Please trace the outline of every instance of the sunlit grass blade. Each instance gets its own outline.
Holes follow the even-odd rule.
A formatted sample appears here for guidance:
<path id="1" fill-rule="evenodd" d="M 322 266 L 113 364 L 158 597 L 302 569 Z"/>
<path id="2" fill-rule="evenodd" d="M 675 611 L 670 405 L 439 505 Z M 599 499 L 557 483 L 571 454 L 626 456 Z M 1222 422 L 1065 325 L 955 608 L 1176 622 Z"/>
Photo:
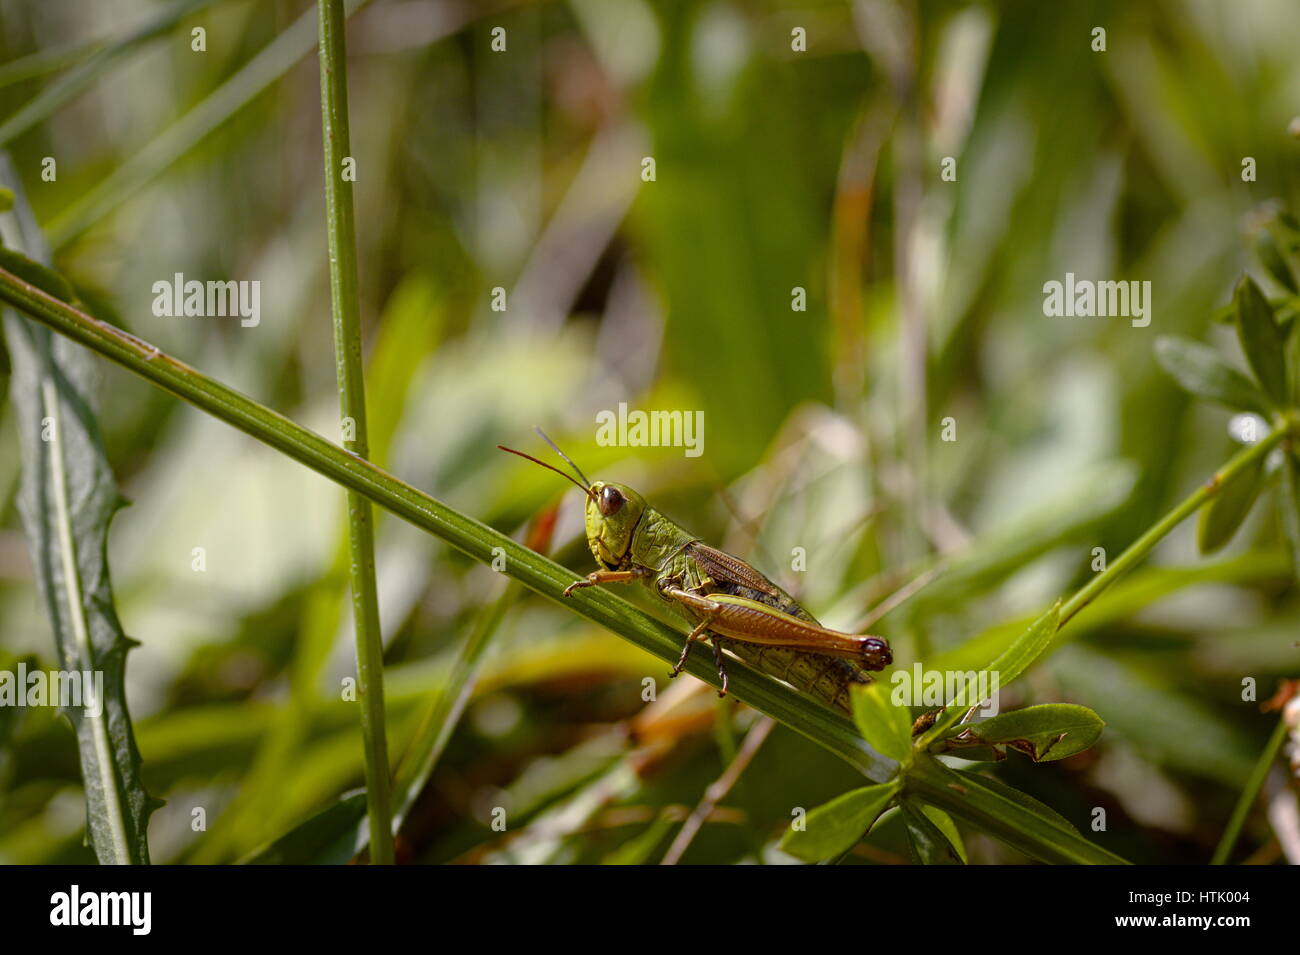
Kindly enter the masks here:
<path id="1" fill-rule="evenodd" d="M 303 865 L 344 864 L 353 857 L 357 827 L 366 816 L 367 800 L 365 793 L 355 793 L 346 796 L 293 828 L 243 861 L 252 865 Z"/>
<path id="2" fill-rule="evenodd" d="M 13 60 L 0 66 L 0 88 L 36 78 L 88 59 L 105 46 L 100 40 L 89 43 L 78 43 L 36 51 Z"/>
<path id="3" fill-rule="evenodd" d="M 181 158 L 283 76 L 314 49 L 317 41 L 316 11 L 309 9 L 258 53 L 234 75 L 151 141 L 143 145 L 112 173 L 76 198 L 51 221 L 47 230 L 54 248 L 59 249 L 93 225 Z M 353 0 L 345 8 L 350 16 L 370 0 Z"/>
<path id="4" fill-rule="evenodd" d="M 177 0 L 159 10 L 122 38 L 99 49 L 80 65 L 46 87 L 22 108 L 0 125 L 0 147 L 7 145 L 11 140 L 49 118 L 71 99 L 91 84 L 120 57 L 140 44 L 163 34 L 185 17 L 212 4 L 215 0 Z M 30 72 L 30 64 L 21 71 L 12 63 L 9 68 L 19 73 Z"/>
<path id="5" fill-rule="evenodd" d="M 469 636 L 458 650 L 451 672 L 436 692 L 408 750 L 407 758 L 398 768 L 395 788 L 397 796 L 393 827 L 399 828 L 436 767 L 472 695 L 486 650 L 508 611 L 522 593 L 522 587 L 509 581 L 498 596 L 478 616 Z M 539 516 L 531 527 L 525 544 L 532 550 L 544 555 L 548 550 L 559 508 L 551 508 Z"/>

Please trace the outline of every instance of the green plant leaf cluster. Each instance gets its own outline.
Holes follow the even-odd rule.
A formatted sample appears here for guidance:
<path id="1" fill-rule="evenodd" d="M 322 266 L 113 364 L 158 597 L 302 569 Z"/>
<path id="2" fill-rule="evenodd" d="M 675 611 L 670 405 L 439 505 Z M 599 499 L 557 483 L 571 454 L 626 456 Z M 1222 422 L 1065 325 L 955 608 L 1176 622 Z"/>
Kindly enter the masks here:
<path id="1" fill-rule="evenodd" d="M 1252 378 L 1247 378 L 1210 347 L 1184 339 L 1164 336 L 1156 342 L 1156 355 L 1162 366 L 1188 393 L 1239 411 L 1269 416 L 1263 427 L 1287 427 L 1300 410 L 1300 323 L 1282 320 L 1280 307 L 1270 303 L 1250 276 L 1243 276 L 1236 286 L 1229 315 Z M 1213 553 L 1227 544 L 1244 522 L 1271 476 L 1261 459 L 1222 483 L 1210 504 L 1199 513 L 1196 541 L 1202 553 Z M 1289 440 L 1284 449 L 1278 474 L 1283 531 L 1294 555 L 1300 555 L 1300 527 L 1294 477 L 1300 462 L 1295 442 Z M 1270 231 L 1261 232 L 1258 247 L 1267 270 L 1280 284 L 1294 292 L 1294 274 L 1288 260 L 1300 243 L 1300 233 L 1286 216 L 1281 221 L 1287 236 L 1288 256 L 1284 257 Z M 1300 559 L 1294 564 L 1300 575 Z M 1246 424 L 1254 434 L 1255 424 Z"/>

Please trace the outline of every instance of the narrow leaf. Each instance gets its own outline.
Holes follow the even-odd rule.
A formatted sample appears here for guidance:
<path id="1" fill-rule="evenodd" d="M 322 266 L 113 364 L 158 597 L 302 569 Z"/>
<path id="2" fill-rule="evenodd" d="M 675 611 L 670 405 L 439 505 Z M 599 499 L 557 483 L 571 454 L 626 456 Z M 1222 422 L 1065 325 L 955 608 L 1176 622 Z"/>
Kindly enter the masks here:
<path id="1" fill-rule="evenodd" d="M 1267 413 L 1269 401 L 1248 378 L 1225 362 L 1217 352 L 1208 346 L 1181 337 L 1161 336 L 1155 342 L 1155 356 L 1159 364 L 1186 391 L 1200 398 L 1237 410 Z"/>
<path id="2" fill-rule="evenodd" d="M 938 807 L 922 803 L 916 803 L 917 808 L 937 827 L 957 853 L 963 865 L 969 861 L 964 842 L 958 830 L 955 822 L 949 814 Z"/>
<path id="3" fill-rule="evenodd" d="M 995 776 L 963 770 L 951 770 L 955 774 L 963 779 L 968 786 L 978 786 L 992 794 L 998 799 L 1014 805 L 1046 825 L 1071 833 L 1077 833 L 1077 828 L 1058 812 L 1035 798 L 1009 785 Z"/>
<path id="4" fill-rule="evenodd" d="M 1261 229 L 1254 238 L 1254 246 L 1261 263 L 1277 282 L 1293 294 L 1300 293 L 1291 270 L 1271 233 L 1265 229 Z"/>
<path id="5" fill-rule="evenodd" d="M 914 862 L 921 865 L 961 865 L 966 861 L 950 841 L 948 837 L 922 809 L 927 808 L 911 802 L 903 802 L 902 815 L 908 833 L 909 843 Z M 940 813 L 937 809 L 930 809 L 931 812 Z"/>
<path id="6" fill-rule="evenodd" d="M 1008 685 L 1026 670 L 1031 663 L 1050 645 L 1059 625 L 1061 601 L 1056 604 L 1038 619 L 982 671 L 970 674 L 947 704 L 946 708 L 917 744 L 927 747 L 957 721 L 964 710 L 981 702 L 982 688 L 992 688 L 994 692 Z M 921 687 L 913 687 L 913 694 L 920 694 Z"/>
<path id="7" fill-rule="evenodd" d="M 1252 466 L 1239 472 L 1223 485 L 1208 505 L 1202 508 L 1198 518 L 1197 535 L 1198 549 L 1205 554 L 1212 553 L 1227 544 L 1250 512 L 1263 484 L 1262 458 Z"/>
<path id="8" fill-rule="evenodd" d="M 839 855 L 851 849 L 870 828 L 887 806 L 899 788 L 897 781 L 850 791 L 810 811 L 807 816 L 802 830 L 790 829 L 783 838 L 780 846 L 782 850 L 804 861 L 813 862 Z"/>
<path id="9" fill-rule="evenodd" d="M 988 669 L 999 677 L 999 687 L 1004 687 L 1020 676 L 1047 647 L 1051 642 L 1059 626 L 1060 601 L 1034 622 L 1024 634 L 995 659 Z"/>
<path id="10" fill-rule="evenodd" d="M 678 824 L 670 813 L 660 813 L 645 830 L 603 858 L 600 865 L 640 865 L 647 864 L 673 828 Z"/>
<path id="11" fill-rule="evenodd" d="M 130 646 L 115 612 L 106 551 L 109 522 L 122 501 L 109 466 L 90 405 L 92 374 L 91 358 L 84 350 L 5 309 L 3 322 L 12 368 L 11 388 L 23 465 L 17 504 L 28 539 L 38 591 L 54 632 L 61 669 L 92 674 L 88 686 L 103 691 L 65 710 L 76 731 L 86 798 L 88 837 L 101 864 L 148 863 L 147 820 L 158 803 L 147 794 L 140 779 L 140 761 L 127 708 L 124 684 L 125 657 Z M 0 218 L 0 230 L 7 245 L 33 248 L 36 260 L 49 258 L 20 193 L 17 211 Z M 18 185 L 5 160 L 0 176 L 10 185 Z"/>
<path id="12" fill-rule="evenodd" d="M 0 146 L 7 145 L 10 141 L 54 115 L 61 107 L 100 77 L 107 69 L 138 45 L 167 33 L 184 17 L 211 4 L 214 0 L 182 0 L 159 8 L 119 39 L 97 50 L 75 68 L 44 87 L 38 94 L 0 125 Z"/>
<path id="13" fill-rule="evenodd" d="M 1250 366 L 1264 391 L 1276 405 L 1286 405 L 1288 392 L 1283 339 L 1271 307 L 1253 281 L 1246 275 L 1238 284 L 1234 297 L 1235 319 L 1239 341 Z"/>
<path id="14" fill-rule="evenodd" d="M 1060 864 L 1124 864 L 1126 860 L 1099 846 L 1048 806 L 992 777 L 950 769 L 933 758 L 917 758 L 907 781 L 909 795 L 975 824 L 999 839 L 1041 861 Z"/>
<path id="15" fill-rule="evenodd" d="M 1105 724 L 1096 713 L 1084 706 L 1057 703 L 1034 706 L 1002 714 L 969 726 L 961 727 L 943 742 L 945 749 L 952 749 L 966 759 L 962 746 L 995 746 L 1004 745 L 1022 752 L 1036 762 L 1060 760 L 1089 748 L 1101 734 Z"/>
<path id="16" fill-rule="evenodd" d="M 4 268 L 45 292 L 64 302 L 74 302 L 75 296 L 72 287 L 62 275 L 20 253 L 8 248 L 0 247 L 0 267 Z"/>
<path id="17" fill-rule="evenodd" d="M 866 741 L 877 751 L 902 764 L 909 762 L 912 754 L 911 729 L 912 720 L 908 707 L 894 704 L 890 688 L 879 681 L 865 687 L 855 687 L 852 694 L 852 704 L 854 721 Z"/>
<path id="18" fill-rule="evenodd" d="M 1280 507 L 1284 533 L 1291 557 L 1293 572 L 1300 580 L 1300 463 L 1297 459 L 1295 453 L 1291 452 L 1284 455 L 1281 472 L 1280 497 Z"/>
<path id="19" fill-rule="evenodd" d="M 345 864 L 354 856 L 357 829 L 366 815 L 366 793 L 358 792 L 347 796 L 298 825 L 246 860 L 244 864 L 263 865 L 302 865 Z"/>
<path id="20" fill-rule="evenodd" d="M 1074 698 L 1087 700 L 1106 715 L 1107 724 L 1154 764 L 1236 788 L 1250 771 L 1252 738 L 1237 722 L 1224 720 L 1220 711 L 1201 693 L 1170 686 L 1170 676 L 1159 666 L 1144 667 L 1131 660 L 1122 662 L 1083 644 L 1063 648 L 1052 661 L 1051 676 Z"/>
<path id="21" fill-rule="evenodd" d="M 476 686 L 485 651 L 508 611 L 522 593 L 521 586 L 512 581 L 502 587 L 496 599 L 477 614 L 469 635 L 457 652 L 452 668 L 445 681 L 432 692 L 428 709 L 407 750 L 407 755 L 396 771 L 394 829 L 400 828 L 432 774 L 462 716 Z M 533 551 L 544 554 L 549 551 L 558 512 L 556 505 L 542 511 L 530 525 L 525 543 Z"/>

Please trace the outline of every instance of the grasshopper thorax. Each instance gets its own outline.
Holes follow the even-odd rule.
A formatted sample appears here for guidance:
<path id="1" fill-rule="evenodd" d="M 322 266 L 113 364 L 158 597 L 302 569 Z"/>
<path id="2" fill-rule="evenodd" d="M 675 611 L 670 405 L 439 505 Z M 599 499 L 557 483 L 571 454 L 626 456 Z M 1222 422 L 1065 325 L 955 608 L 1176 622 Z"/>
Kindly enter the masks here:
<path id="1" fill-rule="evenodd" d="M 646 508 L 646 502 L 637 492 L 625 485 L 598 481 L 591 484 L 585 514 L 585 525 L 590 549 L 597 561 L 607 569 L 616 569 L 622 566 L 629 557 L 636 528 Z"/>

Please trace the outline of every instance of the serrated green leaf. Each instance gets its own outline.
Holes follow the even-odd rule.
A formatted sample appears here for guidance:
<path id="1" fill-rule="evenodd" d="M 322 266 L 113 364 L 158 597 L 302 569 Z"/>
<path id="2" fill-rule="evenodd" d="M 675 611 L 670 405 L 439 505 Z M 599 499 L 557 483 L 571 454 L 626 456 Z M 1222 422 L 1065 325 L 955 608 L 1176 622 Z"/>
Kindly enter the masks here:
<path id="1" fill-rule="evenodd" d="M 1287 403 L 1288 385 L 1284 356 L 1284 343 L 1272 309 L 1254 282 L 1246 275 L 1238 284 L 1234 297 L 1236 327 L 1240 343 L 1249 364 L 1264 392 L 1277 405 L 1282 406 Z"/>
<path id="2" fill-rule="evenodd" d="M 93 370 L 88 352 L 5 308 L 3 321 L 12 367 L 11 391 L 23 468 L 16 502 L 29 543 L 37 589 L 53 629 L 61 669 L 102 674 L 102 708 L 75 706 L 65 711 L 76 731 L 87 807 L 87 828 L 91 844 L 101 864 L 148 863 L 147 821 L 158 802 L 147 794 L 140 777 L 140 760 L 126 703 L 124 680 L 125 658 L 130 645 L 115 612 L 106 551 L 109 522 L 122 501 L 106 457 L 91 408 Z M 36 260 L 49 257 L 20 192 L 17 210 L 0 218 L 5 244 L 35 249 Z M 55 288 L 68 286 L 47 268 L 10 251 L 4 261 L 28 268 L 33 285 L 50 280 Z M 6 165 L 0 175 L 16 188 L 18 182 Z"/>
<path id="3" fill-rule="evenodd" d="M 940 810 L 907 801 L 902 804 L 902 816 L 908 833 L 909 845 L 915 863 L 923 865 L 965 865 L 964 855 L 952 844 L 947 833 L 940 828 L 931 817 L 931 813 L 939 814 L 951 824 L 951 819 Z M 955 825 L 950 831 L 955 835 Z"/>
<path id="4" fill-rule="evenodd" d="M 1205 554 L 1212 553 L 1227 544 L 1251 510 L 1263 483 L 1263 468 L 1261 459 L 1251 467 L 1241 471 L 1224 484 L 1208 505 L 1202 508 L 1198 517 L 1197 540 L 1199 550 Z"/>
<path id="5" fill-rule="evenodd" d="M 780 849 L 808 863 L 836 856 L 852 848 L 869 829 L 887 806 L 899 789 L 898 781 L 852 790 L 810 811 L 803 821 L 803 830 L 791 828 L 782 839 Z"/>
<path id="6" fill-rule="evenodd" d="M 1214 349 L 1200 343 L 1176 336 L 1160 336 L 1155 343 L 1155 356 L 1159 364 L 1183 389 L 1197 397 L 1237 410 L 1265 413 L 1269 410 L 1269 401 L 1248 378 L 1226 363 Z"/>
<path id="7" fill-rule="evenodd" d="M 1105 724 L 1096 713 L 1086 707 L 1073 704 L 1056 703 L 1033 706 L 999 715 L 978 723 L 953 728 L 943 743 L 944 748 L 966 758 L 961 746 L 1007 746 L 1023 753 L 1036 762 L 1056 761 L 1088 749 L 1101 734 Z"/>
<path id="8" fill-rule="evenodd" d="M 868 686 L 853 688 L 852 703 L 854 721 L 866 741 L 878 752 L 902 764 L 909 762 L 912 755 L 911 738 L 912 719 L 908 707 L 894 704 L 890 687 L 878 681 Z"/>

